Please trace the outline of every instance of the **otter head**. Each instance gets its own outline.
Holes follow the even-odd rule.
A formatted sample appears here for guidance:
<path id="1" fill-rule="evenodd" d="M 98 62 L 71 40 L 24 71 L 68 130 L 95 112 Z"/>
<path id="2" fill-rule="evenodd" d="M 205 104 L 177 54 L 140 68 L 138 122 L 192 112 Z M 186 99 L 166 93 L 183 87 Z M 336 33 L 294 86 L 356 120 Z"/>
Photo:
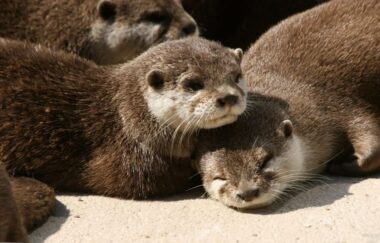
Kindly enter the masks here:
<path id="1" fill-rule="evenodd" d="M 100 0 L 97 9 L 98 16 L 92 27 L 90 36 L 93 43 L 92 59 L 101 64 L 112 64 L 121 63 L 126 61 L 132 59 L 154 45 L 168 40 L 172 40 L 194 35 L 198 35 L 198 29 L 196 24 L 192 17 L 184 10 L 179 0 Z"/>
<path id="2" fill-rule="evenodd" d="M 236 123 L 218 129 L 202 132 L 200 140 L 202 144 L 200 150 L 200 159 L 197 165 L 203 179 L 204 188 L 212 198 L 222 202 L 228 206 L 236 208 L 254 208 L 268 205 L 281 196 L 285 190 L 302 177 L 304 160 L 303 155 L 302 143 L 293 130 L 293 126 L 287 115 L 286 106 L 268 99 L 255 97 L 252 103 L 253 107 L 247 111 L 249 115 L 241 117 Z"/>
<path id="3" fill-rule="evenodd" d="M 213 128 L 225 125 L 236 121 L 238 116 L 244 112 L 246 107 L 246 91 L 245 82 L 242 78 L 240 65 L 242 53 L 240 49 L 234 50 L 223 47 L 219 44 L 200 38 L 193 37 L 180 40 L 167 42 L 150 49 L 133 61 L 144 72 L 136 75 L 141 76 L 142 89 L 149 111 L 158 122 L 179 131 L 194 131 L 201 128 Z"/>

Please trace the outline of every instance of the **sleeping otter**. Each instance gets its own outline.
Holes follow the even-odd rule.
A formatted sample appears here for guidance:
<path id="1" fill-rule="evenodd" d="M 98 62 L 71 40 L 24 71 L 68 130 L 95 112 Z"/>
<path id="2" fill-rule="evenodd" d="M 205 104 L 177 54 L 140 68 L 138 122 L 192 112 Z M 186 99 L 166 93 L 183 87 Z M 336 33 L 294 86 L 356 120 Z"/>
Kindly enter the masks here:
<path id="1" fill-rule="evenodd" d="M 376 0 L 335 0 L 287 20 L 267 32 L 244 56 L 242 66 L 251 93 L 249 98 L 247 116 L 242 117 L 235 123 L 218 129 L 203 132 L 199 139 L 202 143 L 200 151 L 202 156 L 199 166 L 206 190 L 212 198 L 222 201 L 226 205 L 238 208 L 250 208 L 268 205 L 282 195 L 286 189 L 296 187 L 303 181 L 308 179 L 327 168 L 332 173 L 343 175 L 366 175 L 380 170 L 380 101 L 379 97 L 380 83 L 380 2 Z"/>

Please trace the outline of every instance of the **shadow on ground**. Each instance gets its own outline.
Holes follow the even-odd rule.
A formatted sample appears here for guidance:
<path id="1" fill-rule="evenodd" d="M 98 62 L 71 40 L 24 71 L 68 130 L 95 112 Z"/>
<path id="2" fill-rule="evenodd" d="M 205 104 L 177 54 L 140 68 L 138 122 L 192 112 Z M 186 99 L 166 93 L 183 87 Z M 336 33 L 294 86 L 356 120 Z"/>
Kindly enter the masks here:
<path id="1" fill-rule="evenodd" d="M 31 242 L 36 242 L 34 243 L 43 242 L 51 235 L 52 235 L 58 231 L 65 222 L 70 215 L 70 212 L 65 205 L 60 202 L 61 201 L 56 200 L 56 204 L 54 209 L 51 215 L 48 220 L 43 226 L 43 230 L 39 230 L 41 229 L 41 227 L 33 231 L 31 237 Z"/>
<path id="2" fill-rule="evenodd" d="M 310 185 L 307 190 L 299 193 L 291 193 L 289 197 L 268 207 L 260 209 L 240 211 L 241 213 L 266 215 L 281 214 L 285 214 L 294 211 L 306 208 L 327 206 L 332 204 L 336 201 L 351 195 L 349 191 L 350 187 L 354 184 L 370 178 L 367 178 L 328 177 L 330 178 L 325 180 L 322 183 Z M 32 242 L 43 242 L 60 229 L 70 215 L 70 211 L 62 203 L 58 202 L 54 210 L 52 215 L 41 231 L 39 229 L 35 230 L 31 236 Z M 170 202 L 200 199 L 209 200 L 205 194 L 204 190 L 200 187 L 196 187 L 185 193 L 163 198 L 148 200 L 152 202 L 156 201 L 161 202 Z M 369 177 L 372 178 L 380 179 L 380 175 Z M 85 195 L 78 195 L 79 198 Z"/>
<path id="3" fill-rule="evenodd" d="M 336 177 L 328 177 L 321 183 L 316 183 L 307 186 L 308 189 L 302 192 L 290 192 L 288 197 L 267 207 L 258 209 L 248 210 L 239 210 L 239 212 L 245 213 L 266 215 L 267 214 L 281 214 L 306 208 L 313 207 L 320 207 L 330 205 L 336 201 L 344 197 L 350 196 L 349 189 L 353 184 L 357 183 L 370 178 L 375 178 L 380 179 L 380 175 L 364 178 Z M 158 199 L 159 201 L 168 202 L 186 200 L 190 200 L 202 198 L 208 199 L 203 189 L 198 188 L 189 192 L 162 199 Z"/>

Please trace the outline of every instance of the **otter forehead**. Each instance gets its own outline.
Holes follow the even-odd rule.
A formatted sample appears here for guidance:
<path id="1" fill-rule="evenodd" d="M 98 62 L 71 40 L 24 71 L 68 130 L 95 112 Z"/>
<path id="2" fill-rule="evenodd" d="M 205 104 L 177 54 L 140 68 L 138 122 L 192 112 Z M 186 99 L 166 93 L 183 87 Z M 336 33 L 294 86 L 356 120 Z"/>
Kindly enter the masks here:
<path id="1" fill-rule="evenodd" d="M 143 15 L 159 11 L 160 12 L 172 16 L 176 16 L 185 18 L 184 15 L 188 15 L 183 8 L 181 2 L 178 0 L 105 0 L 116 4 L 117 6 L 117 10 L 121 12 L 120 18 L 125 18 L 127 17 L 131 19 L 136 21 L 140 20 L 145 16 Z M 100 0 L 100 2 L 105 1 L 104 0 Z"/>
<path id="2" fill-rule="evenodd" d="M 136 59 L 140 61 L 150 68 L 156 68 L 171 72 L 174 75 L 190 75 L 193 73 L 197 73 L 205 78 L 214 76 L 218 76 L 223 79 L 233 77 L 231 76 L 241 74 L 240 59 L 232 49 L 226 48 L 217 43 L 206 40 L 202 38 L 194 37 L 185 38 L 185 39 L 170 41 L 166 42 L 151 48 Z"/>

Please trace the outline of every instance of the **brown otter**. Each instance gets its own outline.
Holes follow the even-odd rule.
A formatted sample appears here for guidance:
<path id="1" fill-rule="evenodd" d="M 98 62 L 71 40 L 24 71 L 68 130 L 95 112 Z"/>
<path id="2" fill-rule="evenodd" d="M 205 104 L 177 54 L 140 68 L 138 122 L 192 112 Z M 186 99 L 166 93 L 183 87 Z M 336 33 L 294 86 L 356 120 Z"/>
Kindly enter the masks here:
<path id="1" fill-rule="evenodd" d="M 51 51 L 42 47 L 6 41 L 0 42 L 0 156 L 4 161 L 8 170 L 16 175 L 30 175 L 60 190 L 80 191 L 125 198 L 143 198 L 157 196 L 184 190 L 190 183 L 189 178 L 193 171 L 188 161 L 195 145 L 196 137 L 195 132 L 201 128 L 213 128 L 234 122 L 245 109 L 246 103 L 244 82 L 241 78 L 241 50 L 233 50 L 223 47 L 219 44 L 198 38 L 187 38 L 182 40 L 167 42 L 152 48 L 127 64 L 102 67 L 74 55 Z"/>
<path id="2" fill-rule="evenodd" d="M 83 57 L 89 58 L 100 64 L 109 64 L 122 63 L 135 57 L 151 46 L 164 41 L 176 39 L 187 36 L 198 34 L 196 22 L 185 11 L 178 0 L 69 0 L 63 2 L 59 0 L 28 1 L 20 0 L 6 0 L 1 2 L 0 15 L 0 36 L 15 39 L 25 40 L 36 43 L 42 44 L 51 48 L 60 49 L 78 54 Z"/>
<path id="3" fill-rule="evenodd" d="M 15 241 L 20 242 L 28 242 L 27 231 L 30 231 L 45 222 L 54 206 L 55 202 L 55 195 L 53 190 L 46 185 L 34 179 L 21 177 L 15 178 L 8 178 L 8 176 L 2 165 L 0 165 L 0 242 L 4 241 L 11 242 Z"/>
<path id="4" fill-rule="evenodd" d="M 283 194 L 286 188 L 297 187 L 299 182 L 307 179 L 326 168 L 327 162 L 332 163 L 327 167 L 330 172 L 345 175 L 362 175 L 375 172 L 380 170 L 380 14 L 380 2 L 376 0 L 335 0 L 287 20 L 267 32 L 244 56 L 242 66 L 250 91 L 254 92 L 249 99 L 248 117 L 242 117 L 234 124 L 214 130 L 206 131 L 198 139 L 203 142 L 203 155 L 200 166 L 205 188 L 212 197 L 230 206 L 241 208 L 257 207 L 269 204 Z"/>

